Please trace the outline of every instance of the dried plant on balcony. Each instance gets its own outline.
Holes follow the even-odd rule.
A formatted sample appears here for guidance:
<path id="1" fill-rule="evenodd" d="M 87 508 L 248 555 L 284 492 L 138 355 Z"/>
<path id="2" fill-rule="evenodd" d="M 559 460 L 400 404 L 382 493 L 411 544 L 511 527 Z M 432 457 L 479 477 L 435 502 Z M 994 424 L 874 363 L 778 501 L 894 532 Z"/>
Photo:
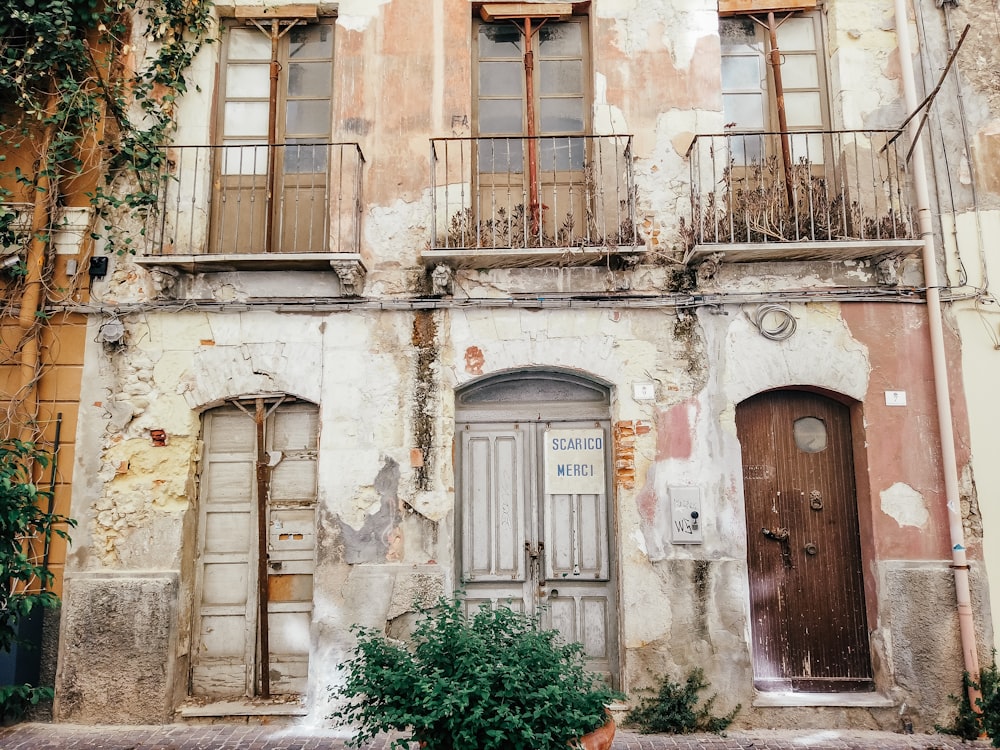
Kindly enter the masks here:
<path id="1" fill-rule="evenodd" d="M 909 236 L 909 228 L 897 210 L 889 208 L 876 216 L 868 215 L 859 200 L 850 194 L 849 186 L 830 181 L 823 167 L 803 158 L 788 170 L 782 169 L 779 156 L 774 155 L 739 166 L 733 159 L 723 171 L 720 189 L 697 198 L 695 208 L 695 226 L 702 242 L 764 243 L 769 242 L 861 240 Z"/>
<path id="2" fill-rule="evenodd" d="M 591 231 L 577 232 L 577 216 L 569 211 L 554 232 L 546 230 L 544 220 L 541 227 L 532 228 L 530 220 L 526 219 L 526 207 L 522 204 L 514 205 L 509 211 L 503 207 L 497 208 L 492 215 L 477 219 L 475 211 L 468 207 L 451 214 L 446 235 L 437 237 L 435 246 L 439 248 L 546 248 L 611 247 L 635 244 L 635 226 L 623 200 L 622 220 L 614 230 L 603 235 L 596 232 L 594 219 L 591 210 L 587 209 L 587 225 L 591 226 Z"/>
<path id="3" fill-rule="evenodd" d="M 592 162 L 587 162 L 570 183 L 540 182 L 540 200 L 536 213 L 526 204 L 527 192 L 504 186 L 481 187 L 473 204 L 450 214 L 446 231 L 433 239 L 435 248 L 500 249 L 525 249 L 529 248 L 562 249 L 633 246 L 639 241 L 634 217 L 637 194 L 631 179 L 607 170 L 603 172 Z M 521 197 L 522 201 L 515 203 L 510 198 Z M 564 211 L 567 201 L 570 208 Z"/>

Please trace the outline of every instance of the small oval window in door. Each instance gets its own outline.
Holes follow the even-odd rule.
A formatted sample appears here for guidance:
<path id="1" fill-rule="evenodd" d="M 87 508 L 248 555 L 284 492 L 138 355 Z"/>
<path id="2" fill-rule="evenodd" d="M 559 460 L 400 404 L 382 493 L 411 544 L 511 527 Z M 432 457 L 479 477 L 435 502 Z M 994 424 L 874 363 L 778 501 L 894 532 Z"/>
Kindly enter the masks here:
<path id="1" fill-rule="evenodd" d="M 813 417 L 803 417 L 794 421 L 793 434 L 796 446 L 802 451 L 808 453 L 819 453 L 827 448 L 827 431 L 825 423 L 820 419 Z"/>

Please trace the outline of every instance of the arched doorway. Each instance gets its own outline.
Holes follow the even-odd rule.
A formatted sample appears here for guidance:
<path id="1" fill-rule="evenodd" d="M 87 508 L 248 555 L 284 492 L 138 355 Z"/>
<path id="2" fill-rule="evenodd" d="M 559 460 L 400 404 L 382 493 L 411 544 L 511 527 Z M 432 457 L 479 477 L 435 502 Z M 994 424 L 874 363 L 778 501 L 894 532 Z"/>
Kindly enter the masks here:
<path id="1" fill-rule="evenodd" d="M 319 411 L 317 405 L 282 395 L 236 399 L 204 413 L 202 436 L 204 446 L 199 483 L 198 557 L 196 561 L 195 605 L 190 682 L 191 695 L 210 698 L 268 697 L 279 694 L 305 694 L 308 677 L 315 555 Z"/>
<path id="2" fill-rule="evenodd" d="M 558 629 L 568 640 L 582 642 L 590 670 L 601 674 L 614 686 L 619 684 L 616 578 L 612 531 L 610 388 L 571 373 L 534 370 L 500 375 L 473 383 L 456 393 L 456 473 L 458 504 L 457 572 L 469 603 L 506 604 L 539 616 L 543 626 Z"/>
<path id="3" fill-rule="evenodd" d="M 846 692 L 874 690 L 866 613 L 849 407 L 817 393 L 798 390 L 783 390 L 761 393 L 737 405 L 736 422 L 742 453 L 746 513 L 755 688 L 771 691 Z"/>

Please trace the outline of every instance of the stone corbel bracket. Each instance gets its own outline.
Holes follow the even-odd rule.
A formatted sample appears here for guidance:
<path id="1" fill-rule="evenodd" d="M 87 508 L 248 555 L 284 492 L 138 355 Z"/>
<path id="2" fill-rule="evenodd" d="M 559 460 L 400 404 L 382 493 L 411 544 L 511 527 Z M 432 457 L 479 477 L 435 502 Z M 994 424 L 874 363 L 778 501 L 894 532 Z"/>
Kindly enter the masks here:
<path id="1" fill-rule="evenodd" d="M 440 263 L 436 265 L 431 273 L 432 295 L 440 297 L 445 296 L 451 296 L 453 293 L 454 269 L 447 264 Z"/>
<path id="2" fill-rule="evenodd" d="M 362 296 L 367 272 L 368 271 L 360 259 L 339 259 L 330 261 L 332 267 L 339 277 L 344 295 L 353 297 Z"/>

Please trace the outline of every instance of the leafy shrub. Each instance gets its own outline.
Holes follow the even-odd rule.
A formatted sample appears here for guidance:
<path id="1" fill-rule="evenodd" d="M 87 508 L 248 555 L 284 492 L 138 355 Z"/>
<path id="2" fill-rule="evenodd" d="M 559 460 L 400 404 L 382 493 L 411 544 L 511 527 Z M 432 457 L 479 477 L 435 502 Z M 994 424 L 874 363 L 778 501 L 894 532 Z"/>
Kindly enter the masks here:
<path id="1" fill-rule="evenodd" d="M 535 619 L 503 607 L 494 610 L 484 606 L 468 616 L 460 599 L 439 598 L 433 609 L 423 609 L 409 647 L 389 639 L 379 630 L 354 626 L 357 642 L 352 658 L 343 665 L 346 682 L 331 689 L 333 696 L 347 703 L 330 716 L 342 724 L 353 723 L 359 730 L 348 743 L 358 748 L 380 732 L 407 731 L 428 750 L 566 750 L 568 742 L 606 723 L 605 704 L 622 697 L 585 669 L 581 644 L 565 644 L 556 630 L 540 630 Z M 394 740 L 393 748 L 407 748 L 410 738 Z"/>
<path id="2" fill-rule="evenodd" d="M 694 668 L 689 672 L 683 685 L 671 680 L 668 676 L 664 676 L 655 697 L 644 698 L 638 706 L 629 711 L 625 718 L 626 723 L 635 724 L 642 733 L 661 733 L 680 734 L 701 731 L 719 733 L 728 728 L 741 708 L 739 704 L 728 714 L 721 717 L 712 716 L 711 710 L 717 695 L 713 695 L 697 708 L 698 692 L 708 687 L 702 668 Z"/>
<path id="3" fill-rule="evenodd" d="M 994 653 L 994 659 L 990 665 L 981 669 L 978 681 L 973 679 L 967 672 L 963 674 L 963 689 L 960 697 L 950 695 L 951 700 L 958 704 L 958 713 L 952 726 L 934 725 L 938 731 L 956 735 L 965 740 L 971 741 L 977 739 L 984 734 L 990 738 L 994 747 L 1000 747 L 1000 671 L 997 666 Z M 970 687 L 979 691 L 981 695 L 976 701 L 976 710 L 971 705 L 968 692 Z"/>
<path id="4" fill-rule="evenodd" d="M 28 685 L 9 685 L 0 687 L 0 723 L 16 722 L 25 716 L 30 707 L 43 701 L 52 700 L 55 691 L 50 687 L 36 687 Z"/>
<path id="5" fill-rule="evenodd" d="M 4 574 L 0 580 L 0 652 L 10 651 L 20 640 L 18 636 L 19 623 L 37 607 L 56 607 L 59 597 L 46 589 L 52 582 L 54 576 L 46 566 L 42 550 L 48 545 L 53 534 L 68 539 L 67 533 L 54 525 L 60 522 L 72 527 L 76 523 L 63 516 L 48 512 L 39 505 L 50 494 L 37 488 L 32 479 L 32 472 L 36 464 L 45 467 L 49 459 L 31 443 L 16 440 L 0 441 L 0 569 Z M 25 685 L 0 686 L 0 719 L 18 719 L 29 706 L 52 697 L 52 689 Z"/>

